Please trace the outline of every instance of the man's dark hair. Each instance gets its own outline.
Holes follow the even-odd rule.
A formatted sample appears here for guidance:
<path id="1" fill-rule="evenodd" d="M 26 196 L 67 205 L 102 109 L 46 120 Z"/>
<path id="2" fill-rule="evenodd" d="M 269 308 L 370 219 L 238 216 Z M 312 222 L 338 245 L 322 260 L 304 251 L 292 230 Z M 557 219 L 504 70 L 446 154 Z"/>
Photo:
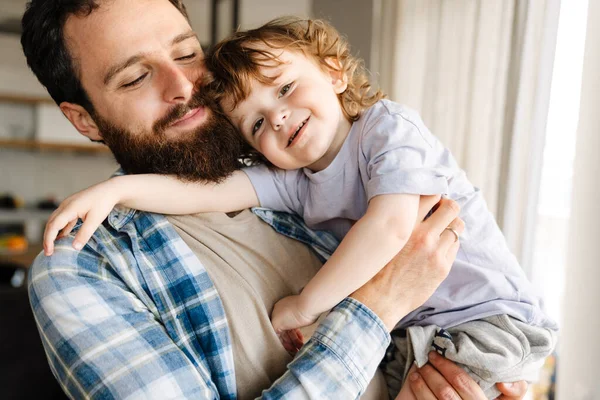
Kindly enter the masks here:
<path id="1" fill-rule="evenodd" d="M 29 66 L 40 82 L 46 88 L 53 99 L 58 105 L 64 101 L 81 105 L 92 114 L 94 110 L 90 100 L 81 83 L 77 63 L 69 52 L 64 35 L 64 24 L 70 15 L 87 16 L 100 6 L 101 0 L 33 0 L 28 2 L 22 20 L 22 29 L 21 44 Z M 184 15 L 187 19 L 187 13 L 182 0 L 168 0 Z"/>

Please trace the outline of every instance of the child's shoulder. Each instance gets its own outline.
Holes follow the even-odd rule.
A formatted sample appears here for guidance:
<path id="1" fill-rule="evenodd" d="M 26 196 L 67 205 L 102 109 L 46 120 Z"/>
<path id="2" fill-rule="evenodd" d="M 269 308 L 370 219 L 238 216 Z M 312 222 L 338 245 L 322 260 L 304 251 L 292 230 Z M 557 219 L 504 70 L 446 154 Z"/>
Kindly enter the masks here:
<path id="1" fill-rule="evenodd" d="M 380 100 L 372 106 L 365 110 L 358 121 L 362 126 L 360 128 L 364 135 L 379 131 L 390 132 L 396 132 L 400 133 L 415 130 L 420 132 L 427 131 L 421 118 L 417 111 L 409 107 L 387 99 Z"/>
<path id="2" fill-rule="evenodd" d="M 365 110 L 361 116 L 365 125 L 366 126 L 392 120 L 404 120 L 415 124 L 421 122 L 421 117 L 417 111 L 409 107 L 387 99 L 383 99 L 378 101 L 372 106 Z"/>

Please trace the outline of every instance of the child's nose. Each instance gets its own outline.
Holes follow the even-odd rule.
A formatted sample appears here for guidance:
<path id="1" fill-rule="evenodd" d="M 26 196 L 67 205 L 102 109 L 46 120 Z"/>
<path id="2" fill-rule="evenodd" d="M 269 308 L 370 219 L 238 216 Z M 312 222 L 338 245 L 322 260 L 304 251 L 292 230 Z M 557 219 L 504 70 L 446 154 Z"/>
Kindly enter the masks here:
<path id="1" fill-rule="evenodd" d="M 270 118 L 270 122 L 274 130 L 278 130 L 284 126 L 289 116 L 289 112 L 286 110 L 279 110 L 277 111 L 272 113 Z"/>

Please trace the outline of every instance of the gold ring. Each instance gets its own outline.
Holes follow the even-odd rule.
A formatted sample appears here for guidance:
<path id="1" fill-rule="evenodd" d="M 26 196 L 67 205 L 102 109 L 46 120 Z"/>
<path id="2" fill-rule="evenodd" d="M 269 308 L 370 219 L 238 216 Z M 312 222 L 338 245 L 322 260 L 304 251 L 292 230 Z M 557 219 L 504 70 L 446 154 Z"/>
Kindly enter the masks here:
<path id="1" fill-rule="evenodd" d="M 450 227 L 446 227 L 445 230 L 449 230 L 450 231 L 454 234 L 455 238 L 455 242 L 457 242 L 459 239 L 459 234 L 454 229 Z"/>

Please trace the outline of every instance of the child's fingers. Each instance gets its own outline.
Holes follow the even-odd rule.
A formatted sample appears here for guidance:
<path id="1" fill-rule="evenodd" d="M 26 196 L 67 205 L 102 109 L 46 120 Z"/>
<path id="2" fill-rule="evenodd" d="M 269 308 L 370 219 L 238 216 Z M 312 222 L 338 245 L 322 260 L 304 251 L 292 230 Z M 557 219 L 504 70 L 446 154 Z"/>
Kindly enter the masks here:
<path id="1" fill-rule="evenodd" d="M 77 219 L 75 219 L 68 223 L 66 227 L 62 229 L 58 235 L 57 239 L 68 236 L 76 224 L 77 223 Z"/>
<path id="2" fill-rule="evenodd" d="M 304 339 L 302 333 L 297 329 L 293 329 L 288 331 L 287 331 L 292 342 L 296 349 L 300 349 L 304 344 Z"/>
<path id="3" fill-rule="evenodd" d="M 287 331 L 283 331 L 277 334 L 284 348 L 289 354 L 293 356 L 295 353 L 295 347 L 290 339 L 289 335 L 288 335 Z"/>
<path id="4" fill-rule="evenodd" d="M 77 217 L 70 217 L 69 213 L 61 212 L 56 211 L 50 218 L 47 224 L 44 232 L 43 245 L 45 255 L 49 256 L 53 253 L 54 247 L 54 243 L 59 233 L 70 221 Z"/>
<path id="5" fill-rule="evenodd" d="M 86 216 L 84 221 L 76 235 L 73 242 L 73 247 L 77 250 L 81 250 L 85 244 L 89 241 L 92 236 L 104 219 L 104 216 L 100 213 L 95 213 L 90 211 Z"/>

